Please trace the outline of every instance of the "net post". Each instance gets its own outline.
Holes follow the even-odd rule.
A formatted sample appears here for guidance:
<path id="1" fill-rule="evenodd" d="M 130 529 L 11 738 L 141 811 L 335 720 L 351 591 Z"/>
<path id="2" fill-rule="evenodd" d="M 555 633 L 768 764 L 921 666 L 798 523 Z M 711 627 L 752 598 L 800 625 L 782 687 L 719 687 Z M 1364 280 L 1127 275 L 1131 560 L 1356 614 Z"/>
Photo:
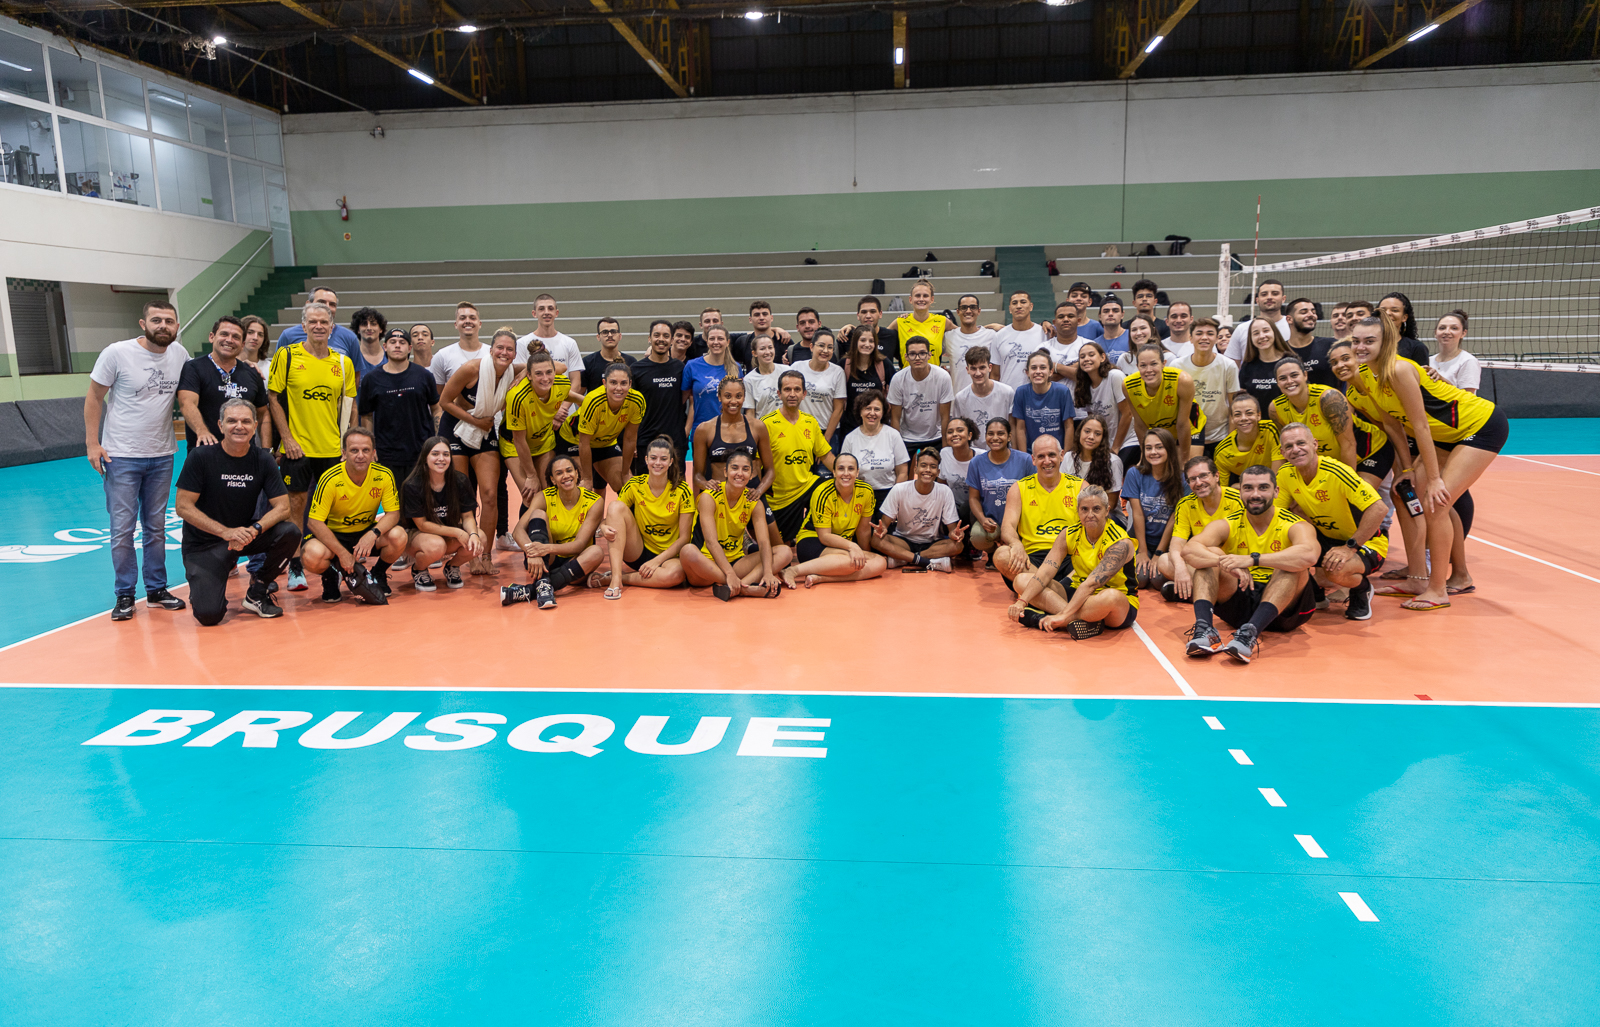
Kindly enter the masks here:
<path id="1" fill-rule="evenodd" d="M 1229 308 L 1230 304 L 1229 300 L 1231 273 L 1231 243 L 1223 242 L 1220 248 L 1218 271 L 1217 290 L 1216 317 L 1219 323 L 1225 323 L 1230 319 Z"/>

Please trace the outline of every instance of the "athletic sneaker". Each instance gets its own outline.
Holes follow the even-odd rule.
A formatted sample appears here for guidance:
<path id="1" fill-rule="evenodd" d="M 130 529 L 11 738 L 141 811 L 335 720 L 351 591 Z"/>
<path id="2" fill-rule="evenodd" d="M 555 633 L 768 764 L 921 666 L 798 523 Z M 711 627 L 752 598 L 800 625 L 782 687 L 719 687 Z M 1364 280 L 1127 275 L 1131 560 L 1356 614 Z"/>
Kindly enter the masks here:
<path id="1" fill-rule="evenodd" d="M 172 611 L 182 610 L 187 607 L 186 602 L 173 594 L 168 590 L 164 588 L 147 593 L 147 605 L 154 606 L 159 606 L 164 609 Z"/>
<path id="2" fill-rule="evenodd" d="M 512 536 L 508 533 L 503 533 L 497 537 L 495 548 L 501 551 L 521 551 L 521 547 L 517 544 Z"/>
<path id="3" fill-rule="evenodd" d="M 115 621 L 123 621 L 131 619 L 135 612 L 135 598 L 131 595 L 117 595 L 111 617 Z"/>
<path id="4" fill-rule="evenodd" d="M 461 575 L 459 568 L 453 565 L 446 565 L 443 570 L 447 586 L 452 589 L 458 589 L 464 586 L 464 582 Z"/>
<path id="5" fill-rule="evenodd" d="M 953 573 L 952 563 L 950 557 L 940 557 L 928 561 L 927 566 L 929 570 L 947 573 Z"/>
<path id="6" fill-rule="evenodd" d="M 1098 621 L 1092 622 L 1076 620 L 1069 624 L 1066 630 L 1075 640 L 1083 640 L 1100 635 L 1103 630 L 1103 623 Z"/>
<path id="7" fill-rule="evenodd" d="M 501 606 L 507 607 L 519 602 L 530 602 L 533 598 L 533 591 L 531 587 L 525 584 L 515 584 L 500 587 Z"/>
<path id="8" fill-rule="evenodd" d="M 335 570 L 331 568 L 321 574 L 323 590 L 320 600 L 329 604 L 341 602 L 342 596 L 339 585 L 340 574 Z M 292 582 L 290 587 L 293 591 Z"/>
<path id="9" fill-rule="evenodd" d="M 227 576 L 229 578 L 235 578 L 239 573 L 241 565 L 237 562 L 234 562 L 230 567 Z"/>
<path id="10" fill-rule="evenodd" d="M 1360 621 L 1369 620 L 1372 616 L 1370 600 L 1373 591 L 1373 587 L 1369 579 L 1363 578 L 1360 584 L 1349 589 L 1348 603 L 1345 615 L 1347 619 Z"/>
<path id="11" fill-rule="evenodd" d="M 1185 635 L 1190 639 L 1185 650 L 1187 657 L 1205 658 L 1215 654 L 1222 646 L 1222 638 L 1212 625 L 1198 621 Z"/>
<path id="12" fill-rule="evenodd" d="M 555 588 L 547 578 L 541 578 L 534 588 L 534 595 L 538 608 L 542 610 L 552 609 L 557 605 L 556 601 Z"/>
<path id="13" fill-rule="evenodd" d="M 384 573 L 371 572 L 370 575 L 378 591 L 386 598 L 392 595 L 392 590 L 385 571 Z"/>
<path id="14" fill-rule="evenodd" d="M 404 569 L 409 566 L 410 561 L 408 556 L 402 555 L 401 557 L 390 565 L 391 569 Z"/>
<path id="15" fill-rule="evenodd" d="M 283 611 L 273 600 L 264 587 L 260 587 L 253 583 L 243 600 L 241 605 L 244 610 L 255 614 L 264 619 L 272 619 L 282 616 Z"/>
<path id="16" fill-rule="evenodd" d="M 419 570 L 413 569 L 412 576 L 412 584 L 417 591 L 430 593 L 436 591 L 437 587 L 427 569 Z"/>
<path id="17" fill-rule="evenodd" d="M 307 579 L 302 566 L 290 565 L 287 574 L 287 590 L 293 592 L 306 591 L 308 587 Z"/>
<path id="18" fill-rule="evenodd" d="M 1250 663 L 1259 645 L 1258 630 L 1253 624 L 1247 623 L 1234 632 L 1232 639 L 1217 651 L 1225 653 L 1237 661 L 1246 664 Z"/>
<path id="19" fill-rule="evenodd" d="M 1176 583 L 1172 581 L 1165 581 L 1160 588 L 1160 592 L 1164 600 L 1169 603 L 1193 603 L 1192 597 L 1187 599 L 1180 596 L 1178 592 Z"/>

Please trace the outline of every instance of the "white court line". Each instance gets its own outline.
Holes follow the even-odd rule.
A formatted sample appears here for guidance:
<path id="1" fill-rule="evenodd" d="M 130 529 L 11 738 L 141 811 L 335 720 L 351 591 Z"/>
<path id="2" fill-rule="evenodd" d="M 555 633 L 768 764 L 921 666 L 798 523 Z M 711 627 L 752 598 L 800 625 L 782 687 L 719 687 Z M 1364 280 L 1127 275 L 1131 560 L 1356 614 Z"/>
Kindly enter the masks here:
<path id="1" fill-rule="evenodd" d="M 1568 568 L 1487 540 L 1479 536 L 1473 536 L 1472 540 L 1549 567 L 1595 583 L 1600 585 L 1600 579 L 1572 570 Z"/>
<path id="2" fill-rule="evenodd" d="M 1295 834 L 1295 838 L 1310 857 L 1320 859 L 1328 858 L 1326 853 L 1311 835 Z"/>
<path id="3" fill-rule="evenodd" d="M 1141 625 L 1136 621 L 1133 626 L 1134 632 L 1183 693 L 1186 697 L 1199 697 L 1196 693 L 1165 655 L 1161 652 Z"/>
<path id="4" fill-rule="evenodd" d="M 1338 894 L 1359 921 L 1366 922 L 1379 922 L 1379 919 L 1356 892 L 1339 892 Z"/>
<path id="5" fill-rule="evenodd" d="M 1225 730 L 1219 719 L 1214 716 L 1204 716 L 1203 719 L 1210 729 L 1215 730 Z"/>
<path id="6" fill-rule="evenodd" d="M 1274 788 L 1258 788 L 1258 790 L 1271 807 L 1287 807 L 1286 803 L 1279 795 Z"/>
<path id="7" fill-rule="evenodd" d="M 1238 764 L 1249 766 L 1255 765 L 1253 763 L 1242 749 L 1229 749 L 1228 751 Z"/>
<path id="8" fill-rule="evenodd" d="M 15 642 L 0 647 L 0 654 L 9 650 L 90 621 L 103 617 L 109 618 L 113 608 L 108 608 L 99 612 Z M 170 587 L 168 591 L 175 591 L 189 587 L 187 581 Z M 148 612 L 148 600 L 140 600 L 137 602 L 143 604 Z M 186 611 L 165 611 L 163 612 L 180 613 Z"/>
<path id="9" fill-rule="evenodd" d="M 1504 456 L 1557 469 L 1587 474 L 1594 476 L 1600 476 L 1600 472 L 1593 471 L 1546 462 L 1525 457 L 1508 454 L 1501 454 Z"/>

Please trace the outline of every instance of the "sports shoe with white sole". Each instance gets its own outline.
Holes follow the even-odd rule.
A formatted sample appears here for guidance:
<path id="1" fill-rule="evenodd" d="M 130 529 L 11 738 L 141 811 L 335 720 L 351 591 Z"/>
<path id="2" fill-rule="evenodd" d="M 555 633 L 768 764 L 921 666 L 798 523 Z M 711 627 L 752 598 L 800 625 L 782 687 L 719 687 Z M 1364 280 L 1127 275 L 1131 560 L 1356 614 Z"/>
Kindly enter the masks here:
<path id="1" fill-rule="evenodd" d="M 927 565 L 929 570 L 945 573 L 953 573 L 953 569 L 950 557 L 941 557 L 929 560 Z"/>
<path id="2" fill-rule="evenodd" d="M 464 586 L 464 581 L 461 575 L 459 568 L 454 565 L 445 565 L 443 569 L 443 574 L 448 588 L 454 589 L 458 589 Z"/>
<path id="3" fill-rule="evenodd" d="M 412 581 L 413 587 L 420 592 L 433 592 L 437 591 L 437 586 L 428 571 L 424 570 L 413 570 Z"/>

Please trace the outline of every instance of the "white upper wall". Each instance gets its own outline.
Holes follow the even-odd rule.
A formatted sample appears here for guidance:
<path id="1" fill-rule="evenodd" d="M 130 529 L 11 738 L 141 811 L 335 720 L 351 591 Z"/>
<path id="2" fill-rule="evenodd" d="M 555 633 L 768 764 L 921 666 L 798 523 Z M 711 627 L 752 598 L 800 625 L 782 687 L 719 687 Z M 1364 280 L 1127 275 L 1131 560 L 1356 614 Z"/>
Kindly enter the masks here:
<path id="1" fill-rule="evenodd" d="M 292 210 L 327 210 L 343 195 L 357 209 L 1024 187 L 1593 169 L 1600 168 L 1595 112 L 1600 110 L 1600 63 L 1178 80 L 532 107 L 285 116 L 283 121 Z M 386 132 L 382 140 L 368 134 L 379 123 Z"/>

